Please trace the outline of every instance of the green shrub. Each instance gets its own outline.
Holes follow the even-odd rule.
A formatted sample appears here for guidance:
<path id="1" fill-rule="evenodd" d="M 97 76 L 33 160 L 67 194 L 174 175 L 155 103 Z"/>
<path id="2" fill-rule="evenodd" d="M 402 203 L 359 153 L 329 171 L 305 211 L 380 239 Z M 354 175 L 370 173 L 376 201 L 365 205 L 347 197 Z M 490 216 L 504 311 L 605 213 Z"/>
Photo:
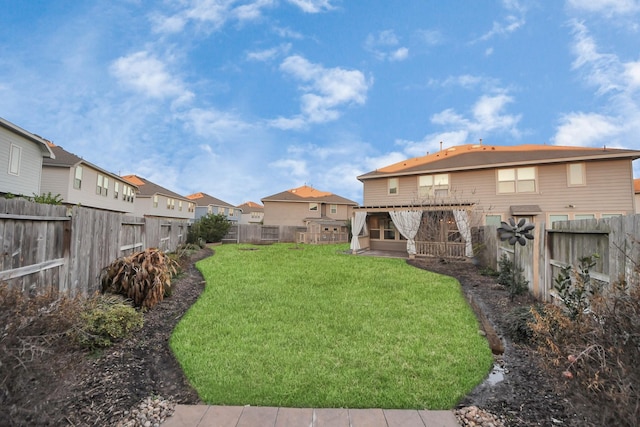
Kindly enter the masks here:
<path id="1" fill-rule="evenodd" d="M 34 193 L 33 197 L 29 198 L 32 201 L 37 203 L 46 204 L 57 205 L 61 205 L 63 200 L 62 196 L 59 194 L 53 195 L 50 191 L 46 194 L 37 195 Z"/>
<path id="2" fill-rule="evenodd" d="M 516 267 L 509 257 L 505 254 L 503 254 L 499 261 L 499 269 L 500 271 L 497 279 L 498 283 L 506 287 L 509 292 L 510 298 L 512 299 L 517 295 L 524 293 L 528 288 L 528 282 L 524 277 L 522 268 Z"/>
<path id="3" fill-rule="evenodd" d="M 88 300 L 84 311 L 80 313 L 78 324 L 73 332 L 73 337 L 83 347 L 93 350 L 110 346 L 116 341 L 126 337 L 143 326 L 143 314 L 121 298 L 113 295 L 100 295 Z"/>
<path id="4" fill-rule="evenodd" d="M 187 243 L 199 244 L 202 248 L 204 246 L 201 242 L 213 243 L 220 242 L 228 232 L 231 226 L 231 222 L 222 214 L 209 214 L 198 219 L 190 228 L 187 237 Z"/>

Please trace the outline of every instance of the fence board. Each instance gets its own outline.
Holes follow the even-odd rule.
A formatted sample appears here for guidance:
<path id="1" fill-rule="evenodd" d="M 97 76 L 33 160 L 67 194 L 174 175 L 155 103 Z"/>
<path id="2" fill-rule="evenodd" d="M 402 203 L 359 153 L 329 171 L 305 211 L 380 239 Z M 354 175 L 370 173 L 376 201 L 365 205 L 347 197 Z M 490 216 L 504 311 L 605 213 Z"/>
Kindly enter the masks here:
<path id="1" fill-rule="evenodd" d="M 555 278 L 563 266 L 570 265 L 577 266 L 579 258 L 595 254 L 599 255 L 595 266 L 590 270 L 594 279 L 606 283 L 610 283 L 623 280 L 636 285 L 640 282 L 638 267 L 640 260 L 640 214 L 600 219 L 592 219 L 554 222 L 552 228 L 546 229 L 544 223 L 537 223 L 536 238 L 526 244 L 531 247 L 525 256 L 521 256 L 518 264 L 525 269 L 525 278 L 530 281 L 530 292 L 544 300 L 548 300 L 552 297 Z M 493 254 L 482 255 L 484 260 L 489 260 L 488 266 L 497 268 L 497 261 L 502 253 L 507 253 L 508 249 L 504 246 L 504 242 L 499 242 L 496 233 L 484 230 L 485 248 L 493 248 L 497 241 L 496 263 L 492 264 Z"/>

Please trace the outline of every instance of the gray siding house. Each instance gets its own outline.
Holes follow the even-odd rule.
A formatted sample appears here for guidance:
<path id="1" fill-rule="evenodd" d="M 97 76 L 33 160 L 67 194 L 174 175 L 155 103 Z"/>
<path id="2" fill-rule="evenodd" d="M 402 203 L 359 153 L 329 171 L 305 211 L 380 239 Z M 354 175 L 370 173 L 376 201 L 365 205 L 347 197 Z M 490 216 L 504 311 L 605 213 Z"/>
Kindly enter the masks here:
<path id="1" fill-rule="evenodd" d="M 198 219 L 209 214 L 215 214 L 213 215 L 221 214 L 226 216 L 227 220 L 237 223 L 240 219 L 242 212 L 242 210 L 228 203 L 204 193 L 200 192 L 186 196 L 187 198 L 196 204 L 195 213 L 195 219 Z"/>
<path id="2" fill-rule="evenodd" d="M 127 182 L 137 187 L 137 191 L 134 206 L 134 215 L 141 217 L 153 217 L 173 219 L 187 222 L 193 220 L 195 212 L 195 204 L 188 199 L 174 192 L 136 175 L 129 175 L 121 177 Z"/>
<path id="3" fill-rule="evenodd" d="M 65 205 L 76 205 L 124 213 L 133 213 L 136 187 L 117 175 L 109 172 L 75 155 L 52 143 L 48 145 L 55 155 L 55 159 L 47 159 L 43 160 L 41 189 L 43 193 L 60 194 Z"/>
<path id="4" fill-rule="evenodd" d="M 56 158 L 48 146 L 47 141 L 40 137 L 27 131 L 0 117 L 0 194 L 8 194 L 30 196 L 41 194 L 41 179 L 43 159 Z"/>

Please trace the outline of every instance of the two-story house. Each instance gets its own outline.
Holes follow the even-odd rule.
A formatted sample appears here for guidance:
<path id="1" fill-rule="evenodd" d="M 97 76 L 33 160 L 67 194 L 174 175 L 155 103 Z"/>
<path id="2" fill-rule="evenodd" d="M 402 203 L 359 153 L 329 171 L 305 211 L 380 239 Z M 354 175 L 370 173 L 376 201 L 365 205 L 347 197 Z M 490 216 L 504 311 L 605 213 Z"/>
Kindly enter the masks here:
<path id="1" fill-rule="evenodd" d="M 21 128 L 5 119 L 0 118 L 0 169 L 0 194 L 24 195 L 28 197 L 41 194 L 41 180 L 43 159 L 52 159 L 56 157 L 49 147 L 46 140 Z"/>
<path id="2" fill-rule="evenodd" d="M 220 214 L 226 216 L 227 220 L 237 223 L 239 221 L 242 211 L 234 206 L 228 203 L 202 192 L 199 192 L 186 196 L 188 199 L 195 203 L 196 207 L 195 210 L 195 218 L 196 220 L 204 216 L 211 214 L 216 215 Z"/>
<path id="3" fill-rule="evenodd" d="M 303 242 L 311 243 L 347 241 L 348 235 L 348 225 L 352 215 L 352 211 L 358 204 L 353 201 L 332 193 L 320 190 L 306 185 L 281 192 L 261 199 L 264 206 L 263 225 L 296 226 L 306 229 L 307 233 L 302 235 Z"/>
<path id="4" fill-rule="evenodd" d="M 80 157 L 65 150 L 61 147 L 49 142 L 49 147 L 56 157 L 43 160 L 41 188 L 41 192 L 61 196 L 63 204 L 70 205 L 78 205 L 117 212 L 128 213 L 134 213 L 134 204 L 137 187 L 115 174 L 111 173 Z"/>
<path id="5" fill-rule="evenodd" d="M 487 224 L 498 225 L 509 217 L 522 218 L 535 224 L 544 222 L 548 228 L 554 221 L 615 216 L 635 213 L 632 160 L 640 158 L 640 151 L 624 149 L 556 146 L 545 145 L 493 146 L 477 144 L 452 147 L 435 153 L 402 161 L 359 176 L 364 186 L 363 205 L 357 208 L 354 223 L 366 224 L 366 228 L 354 227 L 361 236 L 356 246 L 383 250 L 400 251 L 428 255 L 472 256 L 471 230 L 474 226 Z"/>
<path id="6" fill-rule="evenodd" d="M 263 220 L 264 216 L 264 206 L 254 202 L 249 201 L 237 206 L 242 211 L 239 222 L 241 224 L 261 224 Z"/>
<path id="7" fill-rule="evenodd" d="M 134 215 L 141 217 L 152 217 L 165 218 L 175 220 L 190 221 L 194 219 L 195 211 L 195 203 L 185 197 L 136 175 L 128 175 L 121 177 L 128 182 L 137 187 L 137 189 L 134 206 Z"/>

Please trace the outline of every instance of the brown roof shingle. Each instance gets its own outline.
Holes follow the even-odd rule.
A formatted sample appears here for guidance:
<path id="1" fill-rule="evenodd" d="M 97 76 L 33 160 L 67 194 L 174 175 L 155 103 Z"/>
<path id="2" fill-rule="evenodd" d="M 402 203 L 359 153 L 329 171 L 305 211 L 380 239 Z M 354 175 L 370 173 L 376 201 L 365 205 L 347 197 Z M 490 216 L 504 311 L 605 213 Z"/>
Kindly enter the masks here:
<path id="1" fill-rule="evenodd" d="M 449 148 L 435 153 L 402 161 L 359 176 L 359 181 L 382 176 L 409 175 L 422 172 L 434 173 L 442 171 L 468 170 L 521 165 L 593 160 L 613 158 L 624 158 L 635 159 L 640 158 L 640 151 L 636 150 L 605 148 L 577 147 L 542 145 L 492 146 L 476 144 L 469 144 Z"/>
<path id="2" fill-rule="evenodd" d="M 261 199 L 264 204 L 265 201 L 306 202 L 321 202 L 335 204 L 344 204 L 358 206 L 357 202 L 342 197 L 329 192 L 321 191 L 305 185 L 303 186 L 281 192 Z"/>

